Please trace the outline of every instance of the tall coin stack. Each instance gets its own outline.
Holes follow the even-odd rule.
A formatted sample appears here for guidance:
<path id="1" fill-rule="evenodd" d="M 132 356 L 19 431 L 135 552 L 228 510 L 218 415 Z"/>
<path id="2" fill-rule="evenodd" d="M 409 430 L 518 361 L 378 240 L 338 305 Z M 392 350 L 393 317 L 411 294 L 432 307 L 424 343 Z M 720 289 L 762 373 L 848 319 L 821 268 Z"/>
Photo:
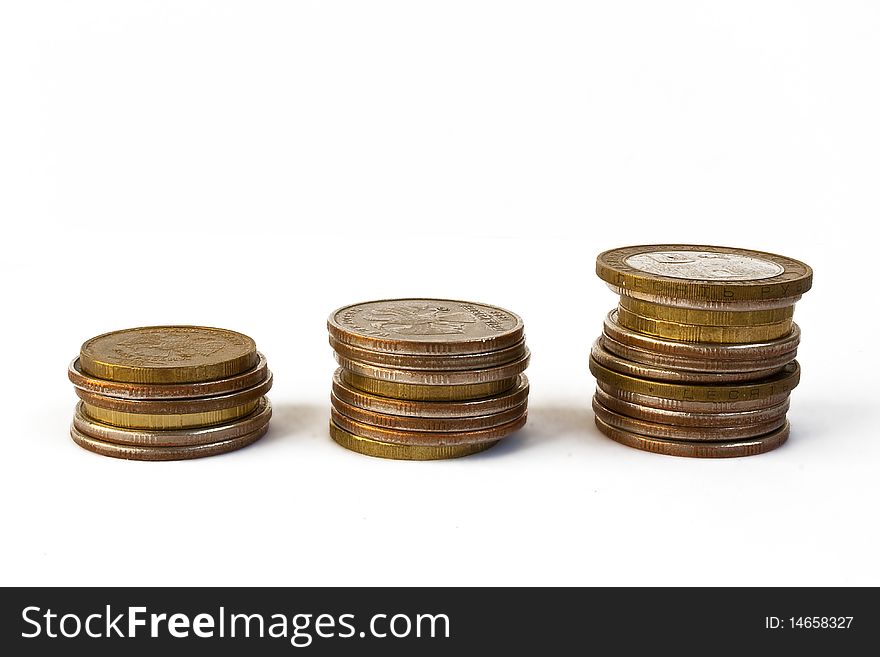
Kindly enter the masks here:
<path id="1" fill-rule="evenodd" d="M 620 248 L 599 254 L 596 265 L 597 275 L 620 296 L 619 305 L 607 315 L 602 336 L 593 344 L 589 368 L 598 381 L 593 403 L 596 424 L 603 433 L 622 444 L 662 454 L 696 457 L 734 457 L 763 453 L 784 444 L 790 432 L 787 418 L 789 395 L 799 382 L 800 368 L 795 359 L 801 332 L 792 319 L 795 304 L 812 285 L 812 269 L 802 262 L 774 254 L 735 248 L 686 245 L 652 245 Z"/>
<path id="2" fill-rule="evenodd" d="M 223 329 L 188 326 L 159 326 L 130 329 L 100 335 L 84 343 L 77 358 L 69 366 L 68 375 L 80 399 L 70 431 L 72 439 L 83 448 L 100 454 L 119 458 L 154 461 L 184 459 L 215 455 L 241 448 L 257 440 L 267 432 L 272 409 L 265 395 L 272 386 L 272 375 L 252 339 L 240 333 Z"/>
<path id="3" fill-rule="evenodd" d="M 330 435 L 341 446 L 366 455 L 395 459 L 422 460 L 452 458 L 480 452 L 522 427 L 526 421 L 529 384 L 524 374 L 530 356 L 524 340 L 523 322 L 517 315 L 497 307 L 470 302 L 432 299 L 400 299 L 367 302 L 339 308 L 328 319 L 329 340 L 340 368 L 334 374 L 332 385 Z"/>

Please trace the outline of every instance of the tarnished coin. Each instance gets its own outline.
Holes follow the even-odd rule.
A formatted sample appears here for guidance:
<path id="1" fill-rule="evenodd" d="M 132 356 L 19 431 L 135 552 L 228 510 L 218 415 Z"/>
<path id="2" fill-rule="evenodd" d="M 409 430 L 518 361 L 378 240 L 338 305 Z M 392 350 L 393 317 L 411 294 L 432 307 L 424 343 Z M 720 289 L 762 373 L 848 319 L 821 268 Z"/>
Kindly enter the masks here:
<path id="1" fill-rule="evenodd" d="M 614 387 L 648 396 L 659 397 L 676 400 L 707 402 L 729 402 L 738 400 L 759 399 L 790 392 L 799 383 L 800 369 L 796 361 L 792 362 L 775 375 L 758 381 L 727 384 L 695 384 L 669 383 L 637 378 L 616 372 L 603 366 L 591 357 L 589 361 L 590 370 L 597 379 Z"/>
<path id="2" fill-rule="evenodd" d="M 789 408 L 788 398 L 776 405 L 759 409 L 731 412 L 690 412 L 661 409 L 626 401 L 606 392 L 597 386 L 595 397 L 604 407 L 622 415 L 651 422 L 684 427 L 737 427 L 778 421 L 784 418 Z"/>
<path id="3" fill-rule="evenodd" d="M 423 445 L 407 445 L 387 443 L 354 435 L 336 425 L 331 420 L 330 427 L 330 434 L 333 440 L 341 446 L 355 452 L 374 457 L 402 460 L 433 460 L 457 458 L 484 451 L 495 445 L 500 441 L 471 444 L 460 444 L 439 446 Z"/>
<path id="4" fill-rule="evenodd" d="M 411 370 L 424 370 L 461 371 L 483 369 L 506 364 L 521 359 L 526 353 L 525 341 L 522 341 L 510 347 L 486 353 L 472 354 L 424 355 L 400 354 L 377 352 L 345 344 L 331 337 L 330 343 L 335 352 L 347 359 L 381 367 Z"/>
<path id="5" fill-rule="evenodd" d="M 328 329 L 331 336 L 339 342 L 368 350 L 400 354 L 428 355 L 465 354 L 480 354 L 510 347 L 523 340 L 523 322 L 516 314 L 494 306 L 464 301 L 429 299 L 393 299 L 368 302 L 346 306 L 332 313 L 328 320 Z"/>
<path id="6" fill-rule="evenodd" d="M 262 398 L 252 413 L 230 423 L 185 430 L 135 430 L 123 429 L 95 421 L 86 415 L 81 401 L 77 406 L 73 422 L 74 428 L 82 434 L 100 441 L 124 445 L 155 447 L 198 445 L 217 443 L 249 435 L 262 428 L 268 423 L 272 412 L 270 403 L 266 398 Z"/>
<path id="7" fill-rule="evenodd" d="M 254 341 L 245 335 L 224 329 L 192 326 L 158 326 L 121 330 L 95 337 L 81 345 L 80 366 L 86 375 L 111 381 L 144 384 L 170 384 L 212 381 L 236 376 L 257 366 L 259 360 Z"/>
<path id="8" fill-rule="evenodd" d="M 182 399 L 129 399 L 106 396 L 75 388 L 76 395 L 91 408 L 97 408 L 124 413 L 137 414 L 189 414 L 206 413 L 241 406 L 246 403 L 258 400 L 270 390 L 273 384 L 273 376 L 271 372 L 267 372 L 266 378 L 260 383 L 249 388 L 226 394 L 200 398 Z"/>
<path id="9" fill-rule="evenodd" d="M 185 399 L 228 394 L 256 386 L 266 380 L 268 371 L 265 357 L 258 353 L 259 361 L 255 367 L 241 374 L 229 378 L 203 382 L 172 384 L 136 384 L 99 379 L 88 375 L 83 372 L 77 358 L 72 361 L 68 370 L 68 377 L 74 386 L 84 391 L 105 396 L 126 399 Z"/>
<path id="10" fill-rule="evenodd" d="M 632 312 L 621 305 L 618 309 L 616 319 L 621 326 L 642 333 L 657 337 L 686 342 L 707 343 L 722 343 L 733 344 L 766 342 L 784 337 L 791 333 L 792 320 L 788 319 L 775 323 L 750 326 L 717 326 L 685 324 L 643 317 Z"/>
<path id="11" fill-rule="evenodd" d="M 729 303 L 797 298 L 811 288 L 812 280 L 812 269 L 804 263 L 784 256 L 758 251 L 725 247 L 694 245 L 669 244 L 624 247 L 603 252 L 596 259 L 596 273 L 603 281 L 622 290 L 640 292 L 657 297 L 679 298 L 684 300 Z"/>
<path id="12" fill-rule="evenodd" d="M 794 305 L 780 307 L 761 310 L 743 311 L 721 310 L 702 310 L 673 306 L 645 301 L 627 296 L 621 296 L 619 302 L 620 307 L 640 316 L 652 319 L 683 324 L 714 326 L 752 326 L 766 324 L 773 324 L 792 319 L 794 311 Z"/>
<path id="13" fill-rule="evenodd" d="M 596 416 L 595 422 L 600 431 L 610 438 L 629 447 L 664 455 L 685 457 L 708 458 L 739 457 L 756 455 L 770 451 L 784 444 L 789 435 L 789 426 L 787 422 L 780 428 L 768 434 L 749 439 L 734 441 L 688 441 L 672 440 L 645 436 L 613 427 Z"/>
<path id="14" fill-rule="evenodd" d="M 625 345 L 650 351 L 661 354 L 698 360 L 702 359 L 719 360 L 759 360 L 779 357 L 783 354 L 789 354 L 798 347 L 800 340 L 800 328 L 793 322 L 791 333 L 787 336 L 763 343 L 745 344 L 711 344 L 689 343 L 650 336 L 621 326 L 617 320 L 618 309 L 614 309 L 607 316 L 604 323 L 604 334 L 614 340 Z"/>
<path id="15" fill-rule="evenodd" d="M 389 429 L 418 432 L 454 432 L 463 433 L 492 428 L 509 423 L 521 417 L 527 409 L 527 403 L 524 402 L 518 406 L 508 410 L 490 415 L 458 418 L 454 417 L 432 418 L 393 415 L 369 411 L 347 403 L 332 394 L 331 399 L 332 407 L 338 412 L 355 421 L 365 424 Z"/>
<path id="16" fill-rule="evenodd" d="M 261 399 L 256 399 L 239 405 L 205 412 L 169 414 L 139 413 L 131 413 L 96 407 L 86 402 L 82 402 L 83 413 L 92 420 L 120 428 L 136 430 L 175 430 L 204 427 L 232 422 L 248 415 L 255 411 L 259 405 Z"/>
<path id="17" fill-rule="evenodd" d="M 767 397 L 751 399 L 738 399 L 730 401 L 699 401 L 670 399 L 662 397 L 642 394 L 624 390 L 597 379 L 597 387 L 608 394 L 624 401 L 652 408 L 687 413 L 733 413 L 737 412 L 764 409 L 779 405 L 788 400 L 790 395 L 789 391 L 768 395 Z"/>
<path id="18" fill-rule="evenodd" d="M 608 351 L 627 360 L 658 367 L 697 372 L 722 372 L 733 373 L 737 372 L 748 373 L 763 369 L 781 368 L 796 358 L 797 349 L 780 355 L 759 360 L 721 359 L 712 359 L 708 358 L 698 359 L 679 357 L 628 346 L 610 338 L 607 334 L 603 334 L 601 338 L 603 347 Z"/>
<path id="19" fill-rule="evenodd" d="M 721 384 L 735 382 L 752 381 L 768 377 L 783 369 L 778 367 L 747 372 L 699 372 L 671 369 L 658 366 L 642 364 L 622 358 L 612 353 L 604 347 L 604 338 L 600 337 L 594 344 L 591 351 L 591 356 L 601 365 L 614 371 L 634 377 L 662 381 L 685 383 L 704 383 Z"/>
<path id="20" fill-rule="evenodd" d="M 349 372 L 373 379 L 390 382 L 424 386 L 474 385 L 515 378 L 527 368 L 530 356 L 527 348 L 524 355 L 514 362 L 495 367 L 475 370 L 457 371 L 407 370 L 376 366 L 348 359 L 335 352 L 334 356 L 341 367 Z"/>
<path id="21" fill-rule="evenodd" d="M 340 367 L 333 375 L 332 394 L 348 404 L 377 413 L 402 416 L 440 419 L 445 418 L 458 418 L 475 417 L 500 413 L 519 406 L 527 401 L 529 389 L 528 380 L 524 374 L 519 376 L 517 382 L 511 389 L 497 395 L 474 400 L 433 402 L 425 401 L 411 401 L 380 396 L 364 392 L 346 383 L 343 378 L 343 371 Z"/>
<path id="22" fill-rule="evenodd" d="M 786 422 L 785 417 L 745 425 L 704 427 L 700 426 L 680 426 L 647 421 L 627 416 L 613 411 L 603 406 L 599 400 L 594 397 L 592 406 L 595 414 L 603 423 L 614 428 L 645 436 L 684 441 L 727 441 L 747 439 L 766 434 L 777 429 Z"/>
<path id="23" fill-rule="evenodd" d="M 354 435 L 375 440 L 386 443 L 409 445 L 423 445 L 440 446 L 494 442 L 511 434 L 524 426 L 527 419 L 527 413 L 523 412 L 518 418 L 505 424 L 481 430 L 453 432 L 449 431 L 439 432 L 412 431 L 380 427 L 358 422 L 342 414 L 334 408 L 331 408 L 331 418 L 333 423 L 348 432 Z"/>
<path id="24" fill-rule="evenodd" d="M 518 383 L 519 377 L 483 383 L 463 385 L 416 385 L 383 381 L 360 375 L 343 369 L 342 378 L 348 385 L 362 391 L 376 395 L 400 400 L 437 402 L 475 400 L 497 395 L 512 389 Z"/>
<path id="25" fill-rule="evenodd" d="M 166 446 L 152 446 L 119 444 L 98 439 L 84 434 L 72 425 L 70 431 L 71 437 L 80 447 L 104 456 L 133 460 L 154 461 L 183 460 L 217 455 L 240 449 L 254 442 L 263 436 L 268 431 L 268 423 L 261 428 L 251 433 L 239 437 L 213 443 L 190 445 Z"/>

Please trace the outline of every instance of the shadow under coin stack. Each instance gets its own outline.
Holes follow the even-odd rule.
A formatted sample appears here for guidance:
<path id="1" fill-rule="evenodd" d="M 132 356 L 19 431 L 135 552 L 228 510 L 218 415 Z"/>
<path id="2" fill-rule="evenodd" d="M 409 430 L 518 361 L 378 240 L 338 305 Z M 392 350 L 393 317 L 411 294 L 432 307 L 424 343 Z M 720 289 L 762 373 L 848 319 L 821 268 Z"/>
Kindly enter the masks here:
<path id="1" fill-rule="evenodd" d="M 265 395 L 272 386 L 272 375 L 252 339 L 240 333 L 223 329 L 187 326 L 161 326 L 130 329 L 105 334 L 84 342 L 79 355 L 70 365 L 68 375 L 80 399 L 71 428 L 71 437 L 81 447 L 103 455 L 128 459 L 157 461 L 196 458 L 233 451 L 254 442 L 266 433 L 271 415 L 271 406 Z"/>
<path id="2" fill-rule="evenodd" d="M 426 299 L 403 299 L 368 302 L 344 307 L 333 313 L 328 320 L 329 339 L 340 367 L 333 376 L 330 436 L 343 447 L 367 455 L 394 459 L 423 460 L 453 458 L 484 451 L 526 424 L 529 383 L 524 374 L 530 354 L 525 344 L 522 321 L 517 315 L 497 307 L 461 301 Z"/>
<path id="3" fill-rule="evenodd" d="M 598 383 L 593 402 L 596 424 L 603 433 L 621 444 L 657 453 L 695 457 L 733 457 L 760 454 L 782 445 L 789 436 L 789 395 L 799 382 L 800 368 L 795 359 L 801 332 L 792 319 L 795 304 L 812 285 L 812 270 L 805 263 L 765 252 L 721 247 L 682 245 L 653 245 L 613 249 L 597 256 L 596 274 L 620 295 L 619 306 L 606 316 L 603 333 L 593 346 L 589 366 Z"/>

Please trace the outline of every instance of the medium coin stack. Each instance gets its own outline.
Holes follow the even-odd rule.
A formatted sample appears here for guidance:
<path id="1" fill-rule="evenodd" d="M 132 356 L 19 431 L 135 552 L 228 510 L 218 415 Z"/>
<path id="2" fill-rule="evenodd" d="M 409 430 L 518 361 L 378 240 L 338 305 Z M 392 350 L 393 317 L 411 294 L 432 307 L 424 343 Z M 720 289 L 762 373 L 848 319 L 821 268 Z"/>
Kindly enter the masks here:
<path id="1" fill-rule="evenodd" d="M 330 342 L 340 367 L 334 374 L 332 386 L 330 436 L 343 447 L 363 454 L 394 459 L 421 460 L 453 458 L 484 451 L 523 426 L 527 417 L 528 381 L 523 373 L 529 360 L 521 319 L 511 312 L 492 306 L 470 302 L 430 299 L 399 299 L 367 302 L 343 307 L 331 314 L 328 323 Z"/>
<path id="2" fill-rule="evenodd" d="M 102 455 L 128 459 L 153 461 L 185 459 L 210 456 L 235 450 L 254 442 L 266 433 L 271 415 L 271 406 L 265 395 L 272 386 L 272 375 L 252 339 L 240 333 L 223 329 L 189 326 L 159 326 L 128 329 L 100 335 L 84 343 L 77 358 L 69 365 L 68 374 L 79 398 L 70 432 L 73 440 L 82 447 Z"/>
<path id="3" fill-rule="evenodd" d="M 802 262 L 774 254 L 735 248 L 686 245 L 652 245 L 620 248 L 599 254 L 595 271 L 620 298 L 618 307 L 606 316 L 603 333 L 591 350 L 590 369 L 598 381 L 593 403 L 596 424 L 605 435 L 625 445 L 662 454 L 696 457 L 734 457 L 763 453 L 784 444 L 790 434 L 788 421 L 789 395 L 799 382 L 800 368 L 795 359 L 801 332 L 792 319 L 795 304 L 812 285 L 812 269 Z"/>

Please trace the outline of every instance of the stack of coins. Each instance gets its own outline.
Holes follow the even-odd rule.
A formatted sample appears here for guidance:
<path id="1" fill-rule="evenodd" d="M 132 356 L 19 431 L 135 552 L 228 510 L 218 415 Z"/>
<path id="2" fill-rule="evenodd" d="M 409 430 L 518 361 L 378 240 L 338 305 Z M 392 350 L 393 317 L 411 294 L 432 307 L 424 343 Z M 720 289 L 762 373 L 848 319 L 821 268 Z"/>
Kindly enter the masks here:
<path id="1" fill-rule="evenodd" d="M 614 249 L 598 255 L 596 273 L 620 298 L 618 307 L 606 316 L 603 334 L 592 347 L 590 369 L 598 381 L 593 403 L 596 424 L 604 434 L 625 445 L 663 454 L 697 457 L 728 457 L 752 455 L 768 451 L 783 444 L 790 434 L 787 418 L 790 391 L 799 383 L 800 369 L 795 359 L 801 332 L 792 320 L 794 305 L 812 284 L 812 269 L 801 261 L 763 252 L 722 247 L 683 245 L 652 245 Z"/>
<path id="2" fill-rule="evenodd" d="M 83 448 L 104 455 L 120 458 L 151 461 L 184 459 L 215 455 L 244 447 L 262 437 L 268 429 L 271 407 L 265 395 L 272 386 L 272 375 L 252 339 L 240 333 L 223 329 L 188 326 L 161 326 L 130 329 L 100 335 L 84 343 L 78 356 L 69 366 L 68 375 L 80 399 L 70 431 L 72 439 Z"/>
<path id="3" fill-rule="evenodd" d="M 470 302 L 430 299 L 401 299 L 368 302 L 347 306 L 335 311 L 328 320 L 330 342 L 339 365 L 332 382 L 330 435 L 337 443 L 351 450 L 372 456 L 397 459 L 420 460 L 453 458 L 483 451 L 526 424 L 528 383 L 524 373 L 530 357 L 525 343 L 522 320 L 514 313 L 492 306 Z"/>

